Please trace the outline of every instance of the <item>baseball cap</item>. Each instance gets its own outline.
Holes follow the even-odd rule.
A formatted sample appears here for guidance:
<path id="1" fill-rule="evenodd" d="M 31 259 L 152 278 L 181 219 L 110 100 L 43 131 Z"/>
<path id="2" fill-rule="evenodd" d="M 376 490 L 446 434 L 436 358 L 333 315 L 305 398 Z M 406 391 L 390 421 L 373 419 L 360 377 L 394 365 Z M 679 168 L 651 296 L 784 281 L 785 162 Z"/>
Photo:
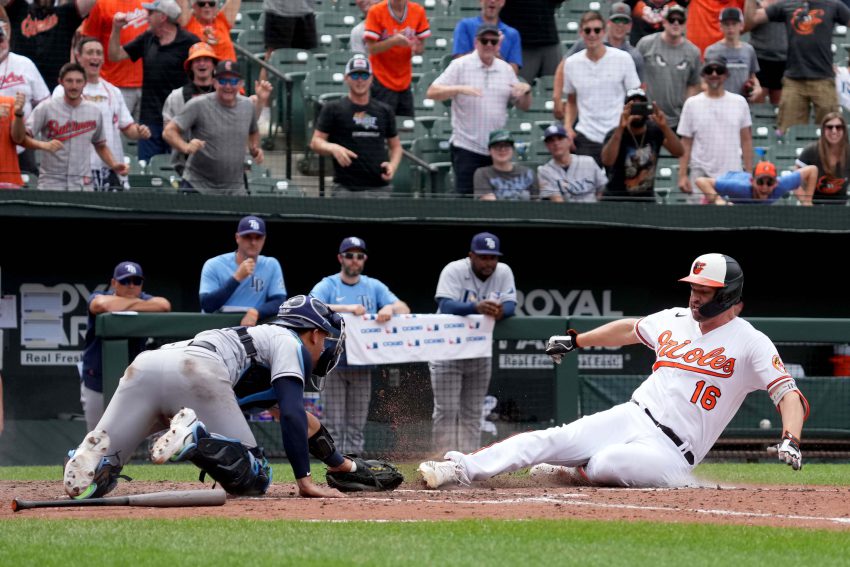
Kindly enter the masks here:
<path id="1" fill-rule="evenodd" d="M 214 75 L 216 77 L 228 75 L 242 80 L 242 76 L 239 70 L 238 64 L 232 60 L 221 60 L 216 65 Z"/>
<path id="2" fill-rule="evenodd" d="M 624 19 L 632 22 L 631 9 L 626 3 L 622 2 L 615 2 L 611 7 L 610 13 L 608 19 L 609 20 L 620 19 Z"/>
<path id="3" fill-rule="evenodd" d="M 491 24 L 486 24 L 486 23 L 479 26 L 476 31 L 475 37 L 478 38 L 488 33 L 499 35 L 500 31 L 497 25 Z"/>
<path id="4" fill-rule="evenodd" d="M 685 8 L 678 4 L 673 4 L 668 6 L 666 11 L 665 18 L 669 18 L 672 14 L 678 14 L 686 18 L 687 14 Z"/>
<path id="5" fill-rule="evenodd" d="M 548 140 L 549 138 L 554 136 L 569 137 L 567 132 L 563 125 L 559 123 L 555 122 L 547 127 L 544 131 L 543 137 L 544 141 Z"/>
<path id="6" fill-rule="evenodd" d="M 626 94 L 625 101 L 627 103 L 632 100 L 640 98 L 645 101 L 648 101 L 648 98 L 644 89 L 640 88 L 634 88 L 628 90 Z"/>
<path id="7" fill-rule="evenodd" d="M 212 58 L 214 63 L 218 63 L 218 58 L 213 49 L 207 42 L 199 42 L 192 45 L 189 50 L 189 54 L 184 63 L 184 70 L 188 72 L 192 61 L 199 58 L 205 57 Z"/>
<path id="8" fill-rule="evenodd" d="M 365 253 L 367 250 L 365 241 L 357 237 L 348 237 L 343 239 L 339 247 L 339 253 L 343 253 L 351 249 L 355 248 L 360 249 Z"/>
<path id="9" fill-rule="evenodd" d="M 356 54 L 346 63 L 345 70 L 345 74 L 346 76 L 353 72 L 365 72 L 371 75 L 372 73 L 371 65 L 367 57 L 362 54 Z"/>
<path id="10" fill-rule="evenodd" d="M 182 10 L 175 0 L 155 0 L 154 2 L 146 3 L 142 3 L 142 7 L 150 11 L 158 11 L 166 15 L 169 20 L 176 22 L 180 16 Z"/>
<path id="11" fill-rule="evenodd" d="M 500 241 L 498 237 L 491 233 L 487 232 L 477 233 L 472 239 L 470 251 L 476 254 L 483 255 L 490 255 L 501 256 L 500 247 Z"/>
<path id="12" fill-rule="evenodd" d="M 123 261 L 116 266 L 113 273 L 113 278 L 118 281 L 122 281 L 127 278 L 132 277 L 136 277 L 144 279 L 144 277 L 141 266 L 137 263 L 130 261 Z"/>
<path id="13" fill-rule="evenodd" d="M 265 223 L 261 218 L 251 215 L 249 215 L 241 219 L 238 225 L 237 233 L 240 237 L 249 234 L 258 234 L 264 236 L 266 235 L 266 228 Z"/>
<path id="14" fill-rule="evenodd" d="M 743 22 L 745 18 L 741 9 L 737 7 L 727 7 L 720 12 L 719 21 L 730 21 Z"/>
<path id="15" fill-rule="evenodd" d="M 721 55 L 717 55 L 706 58 L 702 68 L 703 73 L 709 67 L 714 66 L 721 67 L 725 70 L 727 70 L 727 61 L 725 57 Z"/>
<path id="16" fill-rule="evenodd" d="M 757 163 L 754 169 L 753 175 L 755 178 L 768 176 L 776 178 L 777 174 L 776 168 L 774 164 L 768 161 L 762 161 Z"/>
<path id="17" fill-rule="evenodd" d="M 509 130 L 495 130 L 490 132 L 488 142 L 488 147 L 496 143 L 504 142 L 515 143 Z"/>

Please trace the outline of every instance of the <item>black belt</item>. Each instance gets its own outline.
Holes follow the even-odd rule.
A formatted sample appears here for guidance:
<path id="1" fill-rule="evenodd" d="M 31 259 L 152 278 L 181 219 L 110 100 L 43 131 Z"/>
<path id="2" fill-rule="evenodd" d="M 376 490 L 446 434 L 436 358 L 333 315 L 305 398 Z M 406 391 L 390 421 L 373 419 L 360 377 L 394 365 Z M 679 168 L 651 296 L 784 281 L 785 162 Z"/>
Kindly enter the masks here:
<path id="1" fill-rule="evenodd" d="M 194 346 L 206 349 L 215 353 L 217 352 L 216 347 L 212 344 L 206 341 L 200 340 L 193 340 L 186 346 Z"/>
<path id="2" fill-rule="evenodd" d="M 661 431 L 678 447 L 681 447 L 684 443 L 675 433 L 672 429 L 658 422 L 647 408 L 643 408 L 644 412 Z M 687 462 L 691 465 L 693 465 L 695 460 L 692 452 L 689 450 L 683 453 L 683 455 Z M 639 406 L 638 402 L 632 399 L 631 402 Z"/>

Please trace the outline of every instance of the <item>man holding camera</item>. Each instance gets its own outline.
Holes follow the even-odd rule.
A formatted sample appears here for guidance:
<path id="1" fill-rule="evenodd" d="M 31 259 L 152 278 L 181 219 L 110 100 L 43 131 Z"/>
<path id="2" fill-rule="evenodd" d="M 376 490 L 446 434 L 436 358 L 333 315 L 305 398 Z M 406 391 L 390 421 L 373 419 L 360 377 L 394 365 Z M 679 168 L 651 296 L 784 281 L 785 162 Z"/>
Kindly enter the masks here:
<path id="1" fill-rule="evenodd" d="M 609 132 L 606 136 L 601 155 L 602 164 L 608 169 L 608 184 L 602 196 L 603 200 L 654 200 L 654 186 L 657 158 L 662 145 L 675 157 L 682 156 L 684 149 L 681 141 L 668 124 L 666 117 L 659 107 L 649 103 L 647 95 L 642 88 L 628 90 L 625 100 L 625 104 L 618 126 Z"/>

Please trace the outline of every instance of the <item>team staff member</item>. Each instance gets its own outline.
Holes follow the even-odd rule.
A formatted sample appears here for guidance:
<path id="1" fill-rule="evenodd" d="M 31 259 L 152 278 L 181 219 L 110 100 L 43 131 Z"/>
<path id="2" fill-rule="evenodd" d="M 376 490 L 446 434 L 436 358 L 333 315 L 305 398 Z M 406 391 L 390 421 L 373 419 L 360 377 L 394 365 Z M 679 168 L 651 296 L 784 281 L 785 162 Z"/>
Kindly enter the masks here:
<path id="1" fill-rule="evenodd" d="M 328 464 L 330 471 L 354 469 L 352 459 L 343 458 L 317 419 L 306 416 L 302 388 L 311 375 L 323 376 L 332 370 L 344 348 L 344 321 L 319 301 L 299 294 L 280 306 L 279 318 L 272 323 L 250 328 L 238 327 L 204 331 L 189 341 L 176 342 L 142 354 L 130 364 L 96 429 L 89 432 L 65 465 L 64 486 L 67 495 L 77 499 L 100 497 L 115 488 L 120 471 L 146 436 L 165 426 L 162 416 L 173 415 L 167 432 L 150 449 L 153 463 L 187 460 L 194 463 L 232 495 L 263 495 L 271 484 L 272 468 L 243 416 L 235 392 L 248 369 L 255 364 L 266 367 L 266 378 L 260 387 L 280 404 L 283 445 L 294 472 L 299 495 L 307 497 L 340 497 L 339 491 L 311 483 L 309 453 Z"/>
<path id="2" fill-rule="evenodd" d="M 94 429 L 104 412 L 102 361 L 102 340 L 95 335 L 95 323 L 97 315 L 103 313 L 121 311 L 154 312 L 171 312 L 171 304 L 166 298 L 151 295 L 143 291 L 145 280 L 141 265 L 131 261 L 124 261 L 115 266 L 108 291 L 93 291 L 88 300 L 88 317 L 82 361 L 81 401 L 85 416 L 88 430 Z M 140 338 L 130 340 L 131 359 L 144 350 L 146 339 Z"/>
<path id="3" fill-rule="evenodd" d="M 373 83 L 372 68 L 368 59 L 362 54 L 357 54 L 348 61 L 345 70 L 345 81 L 348 87 L 348 96 L 326 104 L 322 109 L 317 120 L 310 146 L 312 150 L 320 154 L 334 156 L 334 196 L 354 197 L 365 196 L 388 197 L 392 190 L 391 182 L 403 156 L 401 144 L 396 128 L 395 114 L 389 106 L 371 97 L 370 88 Z"/>
<path id="4" fill-rule="evenodd" d="M 514 315 L 517 299 L 513 272 L 507 264 L 501 262 L 500 239 L 492 233 L 484 232 L 475 235 L 472 239 L 468 257 L 451 262 L 444 267 L 439 278 L 435 295 L 439 313 L 459 315 L 484 314 L 498 321 Z M 492 357 L 456 360 L 432 361 L 429 365 L 434 400 L 432 440 L 436 450 L 445 450 L 450 447 L 459 447 L 464 451 L 471 451 L 480 445 L 480 423 L 484 399 L 490 382 L 492 370 Z"/>
<path id="5" fill-rule="evenodd" d="M 640 487 L 680 486 L 694 483 L 690 472 L 699 464 L 739 409 L 749 391 L 766 390 L 782 416 L 783 432 L 777 456 L 798 471 L 801 467 L 800 435 L 810 408 L 768 337 L 739 317 L 744 279 L 739 263 L 727 255 L 712 253 L 697 257 L 683 281 L 690 284 L 688 307 L 668 309 L 640 319 L 621 319 L 581 334 L 569 329 L 567 336 L 550 337 L 546 352 L 558 363 L 564 355 L 580 347 L 614 347 L 642 343 L 657 353 L 652 373 L 635 391 L 630 401 L 562 426 L 520 434 L 469 455 L 450 450 L 444 462 L 422 462 L 420 469 L 429 487 L 436 488 L 447 483 L 476 481 L 541 463 L 557 465 L 562 476 L 601 485 Z"/>
<path id="6" fill-rule="evenodd" d="M 398 116 L 414 116 L 414 106 L 410 85 L 412 80 L 412 54 L 421 55 L 424 51 L 424 41 L 431 33 L 424 9 L 421 5 L 405 0 L 384 0 L 369 9 L 366 17 L 364 38 L 375 77 L 371 88 L 372 97 L 389 105 Z"/>
<path id="7" fill-rule="evenodd" d="M 108 146 L 101 111 L 97 106 L 83 99 L 83 91 L 85 84 L 85 71 L 79 63 L 66 63 L 60 71 L 59 82 L 65 92 L 61 99 L 50 99 L 38 105 L 26 122 L 27 136 L 23 142 L 25 146 L 43 150 L 39 170 L 38 189 L 57 190 L 93 190 L 91 174 L 91 158 L 92 148 L 111 171 L 119 175 L 127 175 L 129 168 L 126 164 L 115 160 Z M 24 117 L 16 111 L 15 122 Z M 39 137 L 41 141 L 34 140 L 30 137 Z"/>
<path id="8" fill-rule="evenodd" d="M 731 171 L 716 179 L 708 177 L 698 177 L 694 183 L 706 197 L 707 202 L 719 205 L 736 204 L 771 204 L 787 194 L 793 191 L 802 205 L 811 206 L 818 175 L 817 166 L 809 165 L 778 178 L 775 164 L 764 161 L 757 164 L 752 174 L 741 171 Z"/>
<path id="9" fill-rule="evenodd" d="M 251 326 L 272 316 L 287 294 L 281 267 L 276 258 L 260 255 L 266 239 L 266 224 L 261 218 L 249 215 L 240 220 L 235 237 L 238 250 L 214 257 L 206 261 L 202 269 L 199 294 L 202 311 L 209 313 L 219 311 L 246 311 L 240 325 Z"/>
<path id="10" fill-rule="evenodd" d="M 396 314 L 410 314 L 409 306 L 402 301 L 381 281 L 362 274 L 367 258 L 366 242 L 357 237 L 347 237 L 341 242 L 337 258 L 341 268 L 339 273 L 324 278 L 314 286 L 310 295 L 327 303 L 337 313 L 351 313 L 355 315 L 376 314 L 377 322 L 387 322 Z M 371 394 L 371 366 L 349 366 L 342 363 L 325 382 L 322 398 L 324 405 L 324 423 L 344 454 L 362 454 L 364 449 L 364 438 L 363 431 L 367 420 Z"/>

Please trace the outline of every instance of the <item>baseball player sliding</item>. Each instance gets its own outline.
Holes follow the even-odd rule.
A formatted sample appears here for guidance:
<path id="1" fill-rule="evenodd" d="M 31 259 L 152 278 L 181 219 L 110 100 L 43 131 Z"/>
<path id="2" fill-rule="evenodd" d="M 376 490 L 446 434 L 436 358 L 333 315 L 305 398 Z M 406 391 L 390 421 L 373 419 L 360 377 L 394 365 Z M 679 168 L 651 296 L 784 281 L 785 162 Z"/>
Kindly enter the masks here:
<path id="1" fill-rule="evenodd" d="M 418 468 L 430 489 L 450 483 L 464 484 L 538 464 L 561 477 L 576 482 L 610 486 L 651 487 L 681 486 L 694 483 L 690 472 L 704 458 L 751 390 L 766 390 L 781 414 L 784 434 L 778 448 L 778 457 L 798 471 L 802 465 L 799 437 L 810 406 L 783 365 L 776 348 L 768 338 L 739 316 L 744 277 L 739 264 L 729 256 L 713 253 L 697 257 L 688 275 L 680 280 L 691 284 L 688 308 L 671 308 L 640 319 L 621 319 L 580 334 L 570 329 L 565 336 L 551 336 L 546 351 L 558 364 L 564 355 L 578 348 L 623 346 L 640 342 L 657 352 L 651 375 L 637 388 L 628 402 L 559 427 L 522 433 L 468 455 L 453 451 L 446 453 L 444 462 L 422 462 Z"/>

